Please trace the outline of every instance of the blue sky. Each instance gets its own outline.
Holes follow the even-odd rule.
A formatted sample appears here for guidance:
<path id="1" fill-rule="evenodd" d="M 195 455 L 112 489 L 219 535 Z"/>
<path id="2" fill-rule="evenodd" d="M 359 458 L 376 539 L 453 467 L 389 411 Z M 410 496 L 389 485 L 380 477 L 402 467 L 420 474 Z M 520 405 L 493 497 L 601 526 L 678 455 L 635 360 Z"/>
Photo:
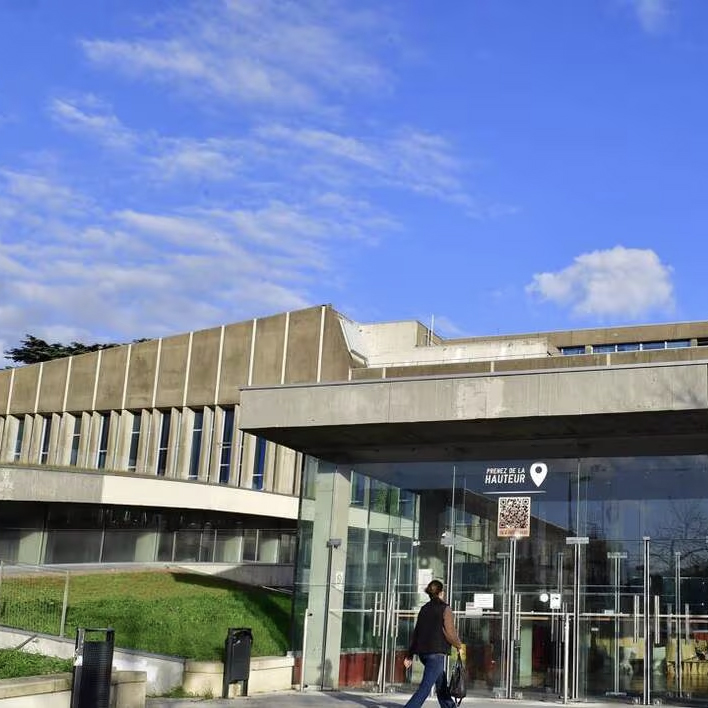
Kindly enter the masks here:
<path id="1" fill-rule="evenodd" d="M 325 302 L 361 321 L 435 318 L 436 328 L 446 336 L 523 332 L 640 322 L 705 319 L 708 135 L 708 4 L 703 0 L 471 0 L 442 3 L 429 0 L 212 0 L 192 3 L 181 0 L 0 0 L 0 349 L 15 345 L 26 331 L 52 340 L 119 341 L 186 331 Z"/>

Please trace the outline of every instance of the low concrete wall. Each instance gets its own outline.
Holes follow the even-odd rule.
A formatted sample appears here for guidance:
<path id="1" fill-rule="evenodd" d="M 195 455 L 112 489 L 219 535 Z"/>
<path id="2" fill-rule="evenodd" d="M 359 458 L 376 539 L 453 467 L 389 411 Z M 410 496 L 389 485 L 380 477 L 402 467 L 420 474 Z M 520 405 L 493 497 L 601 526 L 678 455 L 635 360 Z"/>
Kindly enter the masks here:
<path id="1" fill-rule="evenodd" d="M 247 585 L 286 588 L 292 588 L 294 584 L 294 566 L 290 564 L 275 564 L 252 562 L 244 562 L 239 564 L 228 563 L 224 564 L 215 563 L 181 564 L 172 567 L 186 570 L 191 573 L 211 575 Z"/>
<path id="2" fill-rule="evenodd" d="M 51 676 L 30 677 L 0 680 L 0 708 L 70 708 L 72 675 L 68 673 Z M 112 675 L 110 704 L 111 708 L 144 708 L 146 701 L 146 677 L 143 672 L 123 671 L 114 671 Z"/>
<path id="3" fill-rule="evenodd" d="M 251 659 L 250 674 L 248 684 L 248 695 L 288 690 L 292 689 L 292 681 L 294 662 L 294 656 L 286 657 L 255 657 Z M 200 662 L 187 660 L 185 664 L 185 669 L 183 687 L 186 692 L 196 695 L 211 695 L 218 698 L 222 695 L 223 675 L 224 666 L 222 662 Z M 229 697 L 242 695 L 242 683 L 237 683 L 230 686 Z"/>
<path id="4" fill-rule="evenodd" d="M 183 684 L 184 659 L 177 657 L 146 653 L 133 650 L 116 648 L 113 657 L 113 668 L 118 671 L 144 672 L 147 678 L 146 685 L 148 694 L 161 695 Z M 15 629 L 0 628 L 0 649 L 15 648 L 29 640 L 23 647 L 25 651 L 63 658 L 74 659 L 75 640 L 71 639 L 33 633 Z"/>

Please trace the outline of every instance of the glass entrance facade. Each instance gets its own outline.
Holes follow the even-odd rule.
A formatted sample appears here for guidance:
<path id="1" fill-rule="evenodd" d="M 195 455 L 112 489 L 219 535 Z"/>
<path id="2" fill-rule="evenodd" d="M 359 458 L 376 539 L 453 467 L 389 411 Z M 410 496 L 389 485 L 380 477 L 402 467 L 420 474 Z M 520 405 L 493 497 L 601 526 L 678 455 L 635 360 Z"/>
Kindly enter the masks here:
<path id="1" fill-rule="evenodd" d="M 595 697 L 631 698 L 643 703 L 689 699 L 708 702 L 708 456 L 693 456 L 548 459 L 505 459 L 336 465 L 312 458 L 306 460 L 302 490 L 296 586 L 294 647 L 300 650 L 300 680 L 307 686 L 348 687 L 385 691 L 417 683 L 419 667 L 407 673 L 402 664 L 418 609 L 427 598 L 421 591 L 432 577 L 444 581 L 461 638 L 468 646 L 467 671 L 472 693 L 523 698 L 541 693 L 576 699 Z"/>

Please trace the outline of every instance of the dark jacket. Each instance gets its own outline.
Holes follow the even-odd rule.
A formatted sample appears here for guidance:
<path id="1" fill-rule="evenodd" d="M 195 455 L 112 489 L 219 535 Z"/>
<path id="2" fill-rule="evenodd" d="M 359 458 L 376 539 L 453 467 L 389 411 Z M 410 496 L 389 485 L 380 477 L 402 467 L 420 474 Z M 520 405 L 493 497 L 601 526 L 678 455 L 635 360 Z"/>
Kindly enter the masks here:
<path id="1" fill-rule="evenodd" d="M 460 648 L 461 642 L 454 627 L 452 611 L 449 606 L 443 601 L 437 598 L 433 598 L 420 609 L 408 652 L 409 659 L 415 654 L 419 655 L 432 653 L 447 654 L 451 645 Z"/>

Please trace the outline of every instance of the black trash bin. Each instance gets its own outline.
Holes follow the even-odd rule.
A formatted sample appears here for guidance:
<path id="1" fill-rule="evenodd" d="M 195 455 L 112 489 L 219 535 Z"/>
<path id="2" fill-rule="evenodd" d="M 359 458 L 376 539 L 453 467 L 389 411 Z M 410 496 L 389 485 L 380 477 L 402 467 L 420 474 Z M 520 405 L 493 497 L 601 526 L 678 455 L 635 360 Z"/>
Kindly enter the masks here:
<path id="1" fill-rule="evenodd" d="M 112 665 L 115 633 L 113 629 L 78 628 L 76 638 L 70 708 L 110 708 L 110 696 Z M 96 635 L 104 635 L 98 639 Z"/>
<path id="2" fill-rule="evenodd" d="M 225 642 L 225 653 L 222 697 L 227 699 L 230 683 L 242 682 L 242 696 L 248 695 L 248 682 L 250 671 L 251 649 L 253 641 L 253 636 L 251 628 L 229 628 Z"/>

